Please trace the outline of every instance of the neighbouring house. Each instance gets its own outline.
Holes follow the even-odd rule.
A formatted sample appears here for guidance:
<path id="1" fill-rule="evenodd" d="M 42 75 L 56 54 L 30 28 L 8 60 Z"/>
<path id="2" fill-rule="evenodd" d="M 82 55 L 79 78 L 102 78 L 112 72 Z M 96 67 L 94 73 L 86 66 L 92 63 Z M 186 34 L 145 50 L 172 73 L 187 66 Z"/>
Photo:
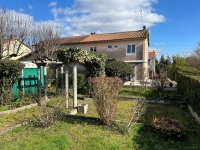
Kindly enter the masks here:
<path id="1" fill-rule="evenodd" d="M 142 30 L 133 31 L 119 32 L 111 33 L 97 34 L 93 31 L 90 35 L 63 37 L 60 41 L 60 47 L 76 47 L 87 50 L 102 53 L 106 53 L 109 59 L 110 58 L 116 58 L 128 63 L 135 68 L 135 77 L 130 77 L 130 80 L 139 80 L 139 76 L 137 72 L 138 72 L 139 68 L 146 68 L 146 70 L 149 66 L 149 61 L 147 60 L 151 59 L 149 56 L 148 50 L 150 42 L 149 39 L 149 30 L 145 28 L 147 27 L 145 26 L 144 25 Z"/>
<path id="2" fill-rule="evenodd" d="M 17 60 L 31 53 L 31 48 L 16 37 L 17 36 L 11 35 L 9 39 L 4 39 L 3 42 L 3 48 L 2 59 L 6 58 L 10 58 L 12 60 Z"/>
<path id="3" fill-rule="evenodd" d="M 148 57 L 149 55 L 148 59 L 148 63 L 151 70 L 151 74 L 150 72 L 149 77 L 153 77 L 155 73 L 155 65 L 156 57 L 156 53 L 153 49 L 153 51 L 148 53 Z"/>
<path id="4" fill-rule="evenodd" d="M 15 97 L 18 97 L 20 91 L 24 93 L 25 94 L 30 94 L 36 92 L 38 87 L 38 75 L 37 66 L 31 61 L 33 60 L 32 51 L 30 47 L 20 40 L 15 36 L 12 35 L 9 39 L 5 39 L 1 41 L 3 41 L 3 48 L 2 59 L 8 58 L 11 60 L 21 60 L 19 61 L 25 65 L 21 73 L 20 79 L 19 77 L 18 82 L 13 85 L 13 89 L 12 89 L 14 98 Z M 44 80 L 43 73 L 44 75 L 43 68 L 41 70 L 41 83 L 43 87 L 44 85 Z"/>

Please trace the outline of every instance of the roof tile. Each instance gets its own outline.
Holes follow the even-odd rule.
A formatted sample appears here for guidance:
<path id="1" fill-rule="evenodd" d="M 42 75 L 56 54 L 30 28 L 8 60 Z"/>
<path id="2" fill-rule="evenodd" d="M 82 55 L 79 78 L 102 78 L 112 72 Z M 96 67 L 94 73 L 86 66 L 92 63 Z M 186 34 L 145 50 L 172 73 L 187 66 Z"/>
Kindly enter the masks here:
<path id="1" fill-rule="evenodd" d="M 145 29 L 145 30 L 132 31 L 122 32 L 110 33 L 98 34 L 94 34 L 82 36 L 77 36 L 65 37 L 61 39 L 61 43 L 65 44 L 70 43 L 80 43 L 89 42 L 106 41 L 116 40 L 129 39 L 133 39 L 148 38 L 149 40 L 149 31 Z"/>

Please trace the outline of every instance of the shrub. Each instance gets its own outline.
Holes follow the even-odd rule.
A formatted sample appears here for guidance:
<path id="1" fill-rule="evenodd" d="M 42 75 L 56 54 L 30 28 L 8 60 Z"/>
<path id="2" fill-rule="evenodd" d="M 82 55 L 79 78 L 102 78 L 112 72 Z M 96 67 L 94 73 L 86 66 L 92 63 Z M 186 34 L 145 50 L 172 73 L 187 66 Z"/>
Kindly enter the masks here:
<path id="1" fill-rule="evenodd" d="M 53 103 L 53 107 L 50 101 L 46 103 L 46 102 L 41 105 L 41 106 L 36 109 L 33 115 L 34 116 L 33 123 L 36 127 L 37 126 L 41 127 L 46 128 L 55 123 L 57 119 L 61 118 L 63 115 L 63 108 L 62 110 L 61 105 L 64 106 L 63 103 L 64 102 L 60 99 L 58 99 Z"/>
<path id="2" fill-rule="evenodd" d="M 119 60 L 113 59 L 111 59 L 107 61 L 105 69 L 106 75 L 106 76 L 113 77 L 118 77 L 122 79 L 124 81 L 126 81 L 128 76 L 130 75 L 134 75 L 134 71 L 132 66 L 131 66 L 127 63 Z"/>
<path id="3" fill-rule="evenodd" d="M 77 90 L 79 94 L 83 94 L 86 93 L 86 88 L 85 75 L 83 74 L 77 74 Z M 73 86 L 73 75 L 69 75 L 69 86 Z"/>
<path id="4" fill-rule="evenodd" d="M 185 132 L 183 128 L 180 123 L 176 120 L 172 120 L 168 118 L 163 117 L 159 118 L 155 118 L 157 117 L 153 118 L 152 125 L 154 129 L 155 132 L 160 133 L 166 137 L 167 138 L 171 138 L 180 139 L 184 137 L 185 136 Z"/>
<path id="5" fill-rule="evenodd" d="M 110 126 L 114 123 L 116 116 L 117 107 L 118 97 L 118 93 L 122 87 L 122 81 L 120 78 L 116 77 L 94 77 L 89 79 L 89 86 L 91 90 L 91 95 L 93 99 L 94 104 L 96 107 L 97 112 L 100 118 L 105 125 Z"/>
<path id="6" fill-rule="evenodd" d="M 58 60 L 59 60 L 65 64 L 67 64 L 70 62 L 83 63 L 85 64 L 86 72 L 86 78 L 90 77 L 94 77 L 103 76 L 105 73 L 105 68 L 107 57 L 107 55 L 102 53 L 95 52 L 91 52 L 87 50 L 85 50 L 78 48 L 74 47 L 70 47 L 68 48 L 61 48 L 56 51 L 56 53 Z"/>
<path id="7" fill-rule="evenodd" d="M 12 101 L 13 100 L 12 95 L 12 85 L 19 79 L 21 72 L 22 68 L 23 70 L 24 65 L 17 60 L 13 60 L 3 59 L 4 60 L 0 60 L 0 97 L 1 97 L 0 101 L 1 105 L 3 105 Z"/>
<path id="8" fill-rule="evenodd" d="M 196 68 L 189 67 L 177 66 L 176 69 L 176 73 L 177 81 L 176 79 L 178 86 L 178 92 L 181 96 L 182 95 L 188 99 L 188 102 L 189 104 L 198 115 L 200 115 L 200 75 L 200 71 L 195 69 Z"/>

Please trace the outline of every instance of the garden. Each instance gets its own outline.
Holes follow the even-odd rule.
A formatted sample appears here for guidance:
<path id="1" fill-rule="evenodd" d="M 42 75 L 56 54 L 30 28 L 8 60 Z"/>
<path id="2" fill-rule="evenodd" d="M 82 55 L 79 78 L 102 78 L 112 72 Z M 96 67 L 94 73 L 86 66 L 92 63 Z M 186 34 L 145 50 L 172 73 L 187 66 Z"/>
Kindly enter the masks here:
<path id="1" fill-rule="evenodd" d="M 200 145 L 198 140 L 200 137 L 200 126 L 194 119 L 187 108 L 188 107 L 180 107 L 180 101 L 184 101 L 184 98 L 177 94 L 177 91 L 163 91 L 163 97 L 173 97 L 173 101 L 171 104 L 147 103 L 140 108 L 145 108 L 144 112 L 138 111 L 142 113 L 138 120 L 132 119 L 136 106 L 141 103 L 135 100 L 118 99 L 115 122 L 110 126 L 106 126 L 105 123 L 100 120 L 94 104 L 92 100 L 84 100 L 84 95 L 78 94 L 78 104 L 88 104 L 88 110 L 87 114 L 78 113 L 77 115 L 73 116 L 66 115 L 66 112 L 73 108 L 67 108 L 64 106 L 65 98 L 61 96 L 57 96 L 51 97 L 51 100 L 46 103 L 46 107 L 40 106 L 28 109 L 12 114 L 1 115 L 0 122 L 0 130 L 2 131 L 21 123 L 25 123 L 21 126 L 15 128 L 0 135 L 1 140 L 0 141 L 1 149 L 61 149 L 88 149 L 103 149 L 147 149 L 162 149 L 160 150 L 169 149 L 181 149 L 185 150 L 192 149 L 199 149 Z M 129 87 L 123 87 L 118 96 L 124 96 L 136 98 L 147 98 L 148 96 L 153 97 L 159 96 L 153 91 L 149 90 L 141 91 L 140 89 Z M 169 119 L 168 126 L 172 127 L 167 129 L 165 125 L 161 128 L 155 128 L 155 119 L 162 118 Z M 160 126 L 168 122 L 166 121 L 160 120 Z M 72 98 L 69 99 L 70 105 L 72 105 Z"/>
<path id="2" fill-rule="evenodd" d="M 180 95 L 178 90 L 170 90 L 165 89 L 165 85 L 160 83 L 157 77 L 155 88 L 148 87 L 122 86 L 125 80 L 127 75 L 123 69 L 129 70 L 128 74 L 132 73 L 129 66 L 123 62 L 113 59 L 106 62 L 105 56 L 98 54 L 104 61 L 95 61 L 95 70 L 89 69 L 93 73 L 87 72 L 87 83 L 83 74 L 78 74 L 78 95 L 77 97 L 79 105 L 88 104 L 88 109 L 86 115 L 80 112 L 71 116 L 69 112 L 74 111 L 72 92 L 73 94 L 72 83 L 72 77 L 69 78 L 69 92 L 68 107 L 66 107 L 66 97 L 61 93 L 57 92 L 53 85 L 48 87 L 48 102 L 45 98 L 44 92 L 39 93 L 31 93 L 27 95 L 20 93 L 18 98 L 13 98 L 9 92 L 12 82 L 16 81 L 18 74 L 12 74 L 12 71 L 3 74 L 2 79 L 3 83 L 10 83 L 2 88 L 0 112 L 1 117 L 0 120 L 0 149 L 32 149 L 37 150 L 49 149 L 94 150 L 115 149 L 154 150 L 172 150 L 181 149 L 185 150 L 192 149 L 200 149 L 200 127 L 193 117 L 188 109 L 189 100 L 186 96 Z M 96 53 L 89 54 L 85 51 L 76 48 L 76 53 L 83 55 L 90 55 L 87 59 L 88 68 L 93 62 L 93 60 L 98 59 Z M 69 50 L 71 55 L 70 59 L 77 56 L 72 53 L 74 49 L 61 49 L 59 52 L 62 60 L 69 61 L 62 56 L 70 55 L 64 51 Z M 21 107 L 29 105 L 30 104 L 34 106 L 22 110 L 9 113 L 3 113 L 8 109 L 14 110 Z M 106 65 L 109 72 L 107 77 L 102 77 L 103 69 Z M 1 68 L 9 69 L 9 63 L 2 61 L 1 64 L 7 64 Z M 113 69 L 115 66 L 121 66 L 121 69 Z M 18 70 L 24 67 L 19 64 Z M 15 79 L 11 82 L 4 82 L 13 79 Z M 84 98 L 89 95 L 91 99 Z M 11 74 L 13 78 L 8 78 Z M 92 74 L 95 76 L 90 76 Z"/>

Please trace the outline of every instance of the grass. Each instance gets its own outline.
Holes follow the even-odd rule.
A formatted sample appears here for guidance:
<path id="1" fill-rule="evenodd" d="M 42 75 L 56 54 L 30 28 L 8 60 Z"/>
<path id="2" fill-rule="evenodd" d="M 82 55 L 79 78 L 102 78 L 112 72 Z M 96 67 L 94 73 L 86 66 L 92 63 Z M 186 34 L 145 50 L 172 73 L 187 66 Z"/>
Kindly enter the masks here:
<path id="1" fill-rule="evenodd" d="M 0 136 L 0 149 L 11 150 L 13 149 L 18 150 L 24 149 L 37 150 L 47 150 L 51 149 L 56 150 L 105 150 L 130 150 L 134 148 L 138 148 L 141 150 L 178 150 L 176 149 L 187 150 L 189 149 L 196 150 L 200 149 L 200 145 L 199 141 L 200 137 L 200 127 L 190 114 L 188 110 L 182 110 L 174 106 L 161 104 L 149 104 L 145 114 L 140 118 L 139 123 L 135 125 L 130 129 L 129 133 L 125 134 L 122 129 L 127 126 L 127 122 L 130 118 L 134 107 L 136 105 L 136 101 L 126 100 L 128 101 L 120 100 L 118 106 L 117 116 L 116 120 L 118 120 L 115 126 L 109 128 L 105 126 L 100 122 L 92 101 L 78 100 L 78 104 L 88 104 L 89 107 L 87 115 L 79 114 L 75 116 L 65 116 L 64 118 L 57 120 L 55 124 L 47 128 L 42 128 L 36 127 L 32 124 L 16 128 Z M 160 117 L 163 116 L 180 121 L 186 130 L 187 136 L 182 140 L 174 140 L 166 139 L 161 135 L 154 133 L 151 127 L 151 122 L 154 117 Z M 13 125 L 27 118 L 32 118 L 32 115 L 38 108 L 33 108 L 14 114 L 16 115 L 5 115 L 0 117 L 0 127 L 5 126 Z M 52 101 L 48 104 L 51 106 L 58 104 L 57 102 L 58 98 L 52 99 Z M 65 102 L 63 97 L 58 99 L 62 101 L 61 105 Z M 63 111 L 67 111 L 67 109 L 63 107 Z M 72 105 L 72 101 L 70 99 L 70 105 Z M 134 96 L 132 93 L 128 96 Z"/>
<path id="2" fill-rule="evenodd" d="M 125 87 L 120 91 L 119 95 L 122 96 L 130 96 L 134 98 L 134 97 L 137 98 L 137 97 L 140 98 L 140 97 L 151 98 L 157 99 L 162 97 L 167 96 L 172 96 L 177 94 L 177 91 L 175 90 L 173 91 L 165 90 L 161 92 L 161 97 L 160 96 L 160 94 L 158 92 L 150 90 L 151 89 L 144 90 L 138 89 L 140 88 L 129 87 Z"/>

